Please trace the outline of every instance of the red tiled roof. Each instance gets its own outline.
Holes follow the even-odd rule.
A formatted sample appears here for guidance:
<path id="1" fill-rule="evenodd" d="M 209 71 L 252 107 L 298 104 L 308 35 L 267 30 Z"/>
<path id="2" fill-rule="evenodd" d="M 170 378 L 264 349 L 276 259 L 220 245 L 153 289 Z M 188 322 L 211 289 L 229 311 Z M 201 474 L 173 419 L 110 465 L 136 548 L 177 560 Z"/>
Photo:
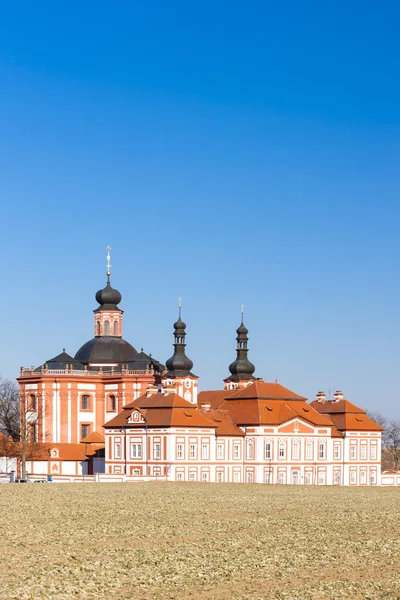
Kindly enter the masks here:
<path id="1" fill-rule="evenodd" d="M 104 438 L 101 434 L 96 431 L 93 432 L 83 439 L 82 439 L 80 443 L 93 444 L 91 443 L 98 444 L 102 444 L 106 443 Z"/>
<path id="2" fill-rule="evenodd" d="M 369 431 L 382 431 L 383 428 L 368 418 L 364 410 L 351 403 L 347 400 L 344 399 L 337 402 L 332 401 L 322 402 L 314 401 L 309 405 L 311 406 L 320 413 L 330 417 L 336 428 L 341 431 L 355 430 L 360 431 L 364 430 Z"/>
<path id="3" fill-rule="evenodd" d="M 258 380 L 245 388 L 240 390 L 236 390 L 229 396 L 229 400 L 242 399 L 240 400 L 259 398 L 257 399 L 280 400 L 295 400 L 304 401 L 308 399 L 295 393 L 278 383 L 273 383 L 265 382 L 262 380 Z"/>

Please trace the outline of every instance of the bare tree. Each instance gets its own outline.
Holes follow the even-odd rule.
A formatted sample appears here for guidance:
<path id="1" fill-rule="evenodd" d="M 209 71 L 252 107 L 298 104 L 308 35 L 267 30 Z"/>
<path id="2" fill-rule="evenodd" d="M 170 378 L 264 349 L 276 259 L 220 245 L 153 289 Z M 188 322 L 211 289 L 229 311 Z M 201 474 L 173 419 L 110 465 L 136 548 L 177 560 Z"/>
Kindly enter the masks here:
<path id="1" fill-rule="evenodd" d="M 400 460 L 400 419 L 393 419 L 388 422 L 386 427 L 383 432 L 382 437 L 384 447 L 387 453 L 391 458 L 394 470 L 398 471 Z"/>
<path id="2" fill-rule="evenodd" d="M 400 419 L 389 419 L 380 413 L 378 412 L 372 412 L 366 411 L 367 416 L 383 428 L 382 435 L 382 466 L 383 470 L 390 469 L 398 470 L 400 463 Z"/>
<path id="3" fill-rule="evenodd" d="M 16 383 L 6 379 L 0 379 L 0 432 L 16 441 L 19 439 L 20 427 L 20 397 L 18 387 Z"/>

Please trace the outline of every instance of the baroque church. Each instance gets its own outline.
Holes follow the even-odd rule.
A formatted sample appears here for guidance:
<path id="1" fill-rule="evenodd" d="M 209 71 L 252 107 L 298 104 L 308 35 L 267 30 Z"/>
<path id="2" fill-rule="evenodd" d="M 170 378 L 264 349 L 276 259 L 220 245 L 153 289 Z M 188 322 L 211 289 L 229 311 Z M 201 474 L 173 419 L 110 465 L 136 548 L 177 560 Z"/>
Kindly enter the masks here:
<path id="1" fill-rule="evenodd" d="M 120 292 L 111 286 L 109 248 L 106 286 L 95 294 L 98 305 L 94 310 L 94 337 L 88 341 L 72 356 L 64 351 L 37 367 L 21 368 L 19 378 L 23 410 L 27 416 L 30 440 L 42 448 L 41 458 L 30 460 L 27 465 L 30 475 L 48 475 L 68 482 L 85 475 L 100 481 L 157 480 L 275 484 L 332 485 L 380 485 L 381 427 L 369 419 L 363 410 L 353 404 L 338 391 L 330 399 L 321 391 L 312 402 L 276 382 L 270 383 L 254 376 L 255 367 L 248 357 L 248 331 L 242 319 L 237 331 L 236 359 L 229 366 L 230 373 L 219 390 L 198 391 L 198 377 L 193 372 L 193 363 L 186 353 L 186 324 L 182 321 L 181 306 L 174 327 L 173 355 L 164 364 L 142 351 L 137 351 L 123 336 L 123 311 L 119 306 L 122 300 Z"/>

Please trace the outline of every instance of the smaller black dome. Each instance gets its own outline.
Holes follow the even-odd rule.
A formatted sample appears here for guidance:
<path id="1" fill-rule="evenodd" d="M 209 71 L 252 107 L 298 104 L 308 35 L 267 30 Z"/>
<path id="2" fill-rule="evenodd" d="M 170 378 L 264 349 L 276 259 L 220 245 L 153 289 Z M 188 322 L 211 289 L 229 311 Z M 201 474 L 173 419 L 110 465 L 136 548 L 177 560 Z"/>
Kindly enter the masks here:
<path id="1" fill-rule="evenodd" d="M 179 317 L 178 321 L 175 322 L 173 326 L 175 330 L 185 330 L 186 328 L 186 323 L 183 322 L 180 317 Z"/>
<path id="2" fill-rule="evenodd" d="M 255 370 L 255 366 L 246 358 L 237 358 L 234 362 L 229 365 L 229 370 L 234 378 L 239 379 L 253 379 L 253 374 Z"/>
<path id="3" fill-rule="evenodd" d="M 116 306 L 122 301 L 122 297 L 119 291 L 111 287 L 110 281 L 108 281 L 105 288 L 102 289 L 97 292 L 95 297 L 100 306 L 98 310 L 101 308 L 108 309 L 115 309 L 119 310 Z"/>
<path id="4" fill-rule="evenodd" d="M 246 335 L 248 334 L 248 330 L 245 326 L 243 322 L 242 322 L 238 329 L 236 331 L 238 335 L 242 334 Z"/>

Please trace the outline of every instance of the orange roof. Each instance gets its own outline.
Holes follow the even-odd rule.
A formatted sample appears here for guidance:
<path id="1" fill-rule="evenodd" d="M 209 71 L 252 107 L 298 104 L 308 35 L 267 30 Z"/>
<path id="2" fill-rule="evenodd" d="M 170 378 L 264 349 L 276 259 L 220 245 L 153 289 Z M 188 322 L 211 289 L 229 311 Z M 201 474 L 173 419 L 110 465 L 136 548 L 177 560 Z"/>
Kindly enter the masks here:
<path id="1" fill-rule="evenodd" d="M 350 430 L 363 431 L 361 430 L 374 431 L 382 431 L 383 428 L 368 418 L 364 410 L 351 403 L 347 400 L 344 399 L 337 402 L 335 401 L 320 402 L 316 401 L 311 402 L 310 406 L 322 414 L 329 416 L 337 429 L 343 431 Z"/>
<path id="2" fill-rule="evenodd" d="M 260 399 L 277 400 L 295 400 L 304 401 L 308 399 L 291 391 L 278 383 L 269 383 L 262 380 L 256 380 L 255 382 L 241 390 L 234 390 L 234 393 L 229 395 L 229 400 L 242 399 L 252 399 L 256 398 Z"/>
<path id="3" fill-rule="evenodd" d="M 93 444 L 91 443 L 98 444 L 102 444 L 106 443 L 104 438 L 101 434 L 96 431 L 93 432 L 83 439 L 82 439 L 80 443 Z"/>
<path id="4" fill-rule="evenodd" d="M 201 406 L 201 404 L 210 404 L 213 409 L 218 409 L 227 397 L 238 391 L 236 390 L 211 390 L 209 391 L 201 391 L 198 395 L 198 406 Z"/>

